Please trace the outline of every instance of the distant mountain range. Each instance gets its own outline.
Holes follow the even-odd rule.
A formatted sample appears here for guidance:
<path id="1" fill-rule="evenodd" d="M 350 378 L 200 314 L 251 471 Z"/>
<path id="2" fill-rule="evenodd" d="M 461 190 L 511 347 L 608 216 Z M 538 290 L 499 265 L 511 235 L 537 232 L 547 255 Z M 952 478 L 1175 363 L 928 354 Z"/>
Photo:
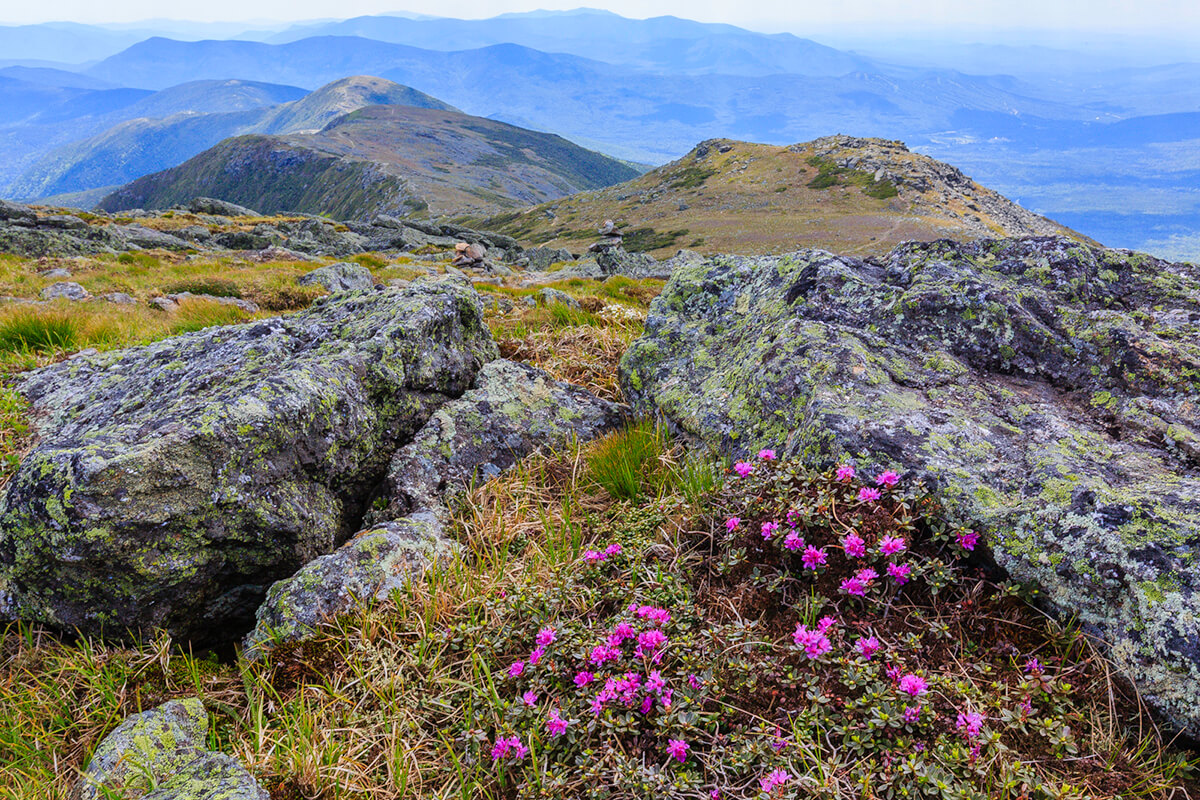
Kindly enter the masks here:
<path id="1" fill-rule="evenodd" d="M 878 45 L 875 58 L 788 34 L 769 34 L 669 17 L 636 20 L 582 8 L 572 12 L 540 12 L 477 20 L 375 16 L 258 30 L 156 23 L 136 30 L 66 25 L 0 28 L 0 111 L 0 195 L 26 199 L 67 194 L 85 203 L 132 178 L 179 164 L 230 135 L 314 130 L 337 115 L 268 125 L 267 111 L 351 75 L 376 75 L 474 115 L 563 136 L 582 147 L 648 165 L 672 161 L 701 140 L 721 137 L 780 145 L 840 133 L 905 140 L 912 149 L 955 164 L 1031 209 L 1068 222 L 1110 245 L 1148 248 L 1169 256 L 1200 258 L 1200 204 L 1195 157 L 1200 121 L 1200 63 L 1147 62 L 1146 57 L 1102 60 L 1064 47 L 964 47 L 933 43 L 923 49 Z M 946 67 L 960 63 L 1011 74 L 974 74 Z"/>
<path id="2" fill-rule="evenodd" d="M 377 214 L 435 216 L 488 213 L 529 205 L 626 180 L 638 174 L 634 169 L 609 157 L 583 149 L 557 136 L 533 131 L 439 107 L 418 108 L 412 105 L 371 105 L 336 118 L 317 133 L 282 136 L 241 136 L 227 140 L 176 167 L 137 180 L 100 200 L 98 207 L 110 211 L 132 208 L 166 208 L 198 196 L 213 196 L 267 213 L 296 212 L 327 214 L 337 219 L 369 218 Z"/>

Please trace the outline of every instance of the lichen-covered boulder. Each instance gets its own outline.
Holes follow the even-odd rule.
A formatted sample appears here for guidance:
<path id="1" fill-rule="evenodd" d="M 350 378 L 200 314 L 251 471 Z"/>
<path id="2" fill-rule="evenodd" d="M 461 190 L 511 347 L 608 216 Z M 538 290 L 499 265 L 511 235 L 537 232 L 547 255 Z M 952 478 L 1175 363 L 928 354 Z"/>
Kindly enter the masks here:
<path id="1" fill-rule="evenodd" d="M 339 544 L 355 530 L 396 449 L 410 441 L 439 406 L 470 388 L 481 365 L 498 356 L 474 290 L 448 282 L 333 296 L 289 317 L 207 329 L 135 349 L 79 357 L 30 373 L 21 384 L 40 440 L 13 477 L 0 509 L 0 614 L 91 633 L 157 626 L 193 640 L 223 640 L 244 634 L 267 586 Z"/>
<path id="2" fill-rule="evenodd" d="M 87 300 L 91 294 L 78 283 L 66 281 L 59 281 L 41 290 L 40 297 L 44 300 L 65 299 L 73 301 Z"/>
<path id="3" fill-rule="evenodd" d="M 370 271 L 365 267 L 359 264 L 344 262 L 340 262 L 320 267 L 296 279 L 299 285 L 320 285 L 332 293 L 351 291 L 360 291 L 373 288 L 375 281 Z"/>
<path id="4" fill-rule="evenodd" d="M 143 794 L 151 787 L 147 777 L 174 774 L 205 751 L 208 726 L 207 714 L 200 699 L 190 698 L 170 701 L 150 710 L 128 717 L 103 739 L 93 753 L 80 781 L 78 795 L 81 800 L 92 800 L 102 797 L 102 788 L 123 789 L 131 793 Z"/>
<path id="5" fill-rule="evenodd" d="M 435 508 L 452 500 L 474 480 L 489 480 L 539 448 L 562 446 L 573 436 L 586 441 L 617 427 L 624 419 L 622 407 L 602 399 L 581 388 L 558 381 L 533 366 L 498 359 L 486 365 L 478 375 L 473 389 L 439 409 L 411 443 L 398 450 L 390 463 L 380 499 L 386 502 L 385 510 L 372 513 L 371 519 L 396 519 L 414 511 Z"/>
<path id="6" fill-rule="evenodd" d="M 681 265 L 651 307 L 644 335 L 621 360 L 621 382 L 638 408 L 658 413 L 692 436 L 738 455 L 766 447 L 828 463 L 837 458 L 908 468 L 936 483 L 960 514 L 981 524 L 993 558 L 1017 579 L 1039 583 L 1050 605 L 1110 643 L 1110 654 L 1158 710 L 1193 735 L 1200 734 L 1200 317 L 1200 273 L 1196 267 L 1050 238 L 904 245 L 882 262 L 864 262 L 816 251 L 764 258 L 718 257 Z"/>
<path id="7" fill-rule="evenodd" d="M 206 750 L 208 718 L 200 699 L 172 700 L 150 710 L 127 718 L 98 745 L 80 779 L 74 797 L 78 800 L 94 800 L 114 796 L 138 800 L 268 800 L 268 795 L 242 765 L 228 756 Z"/>
<path id="8" fill-rule="evenodd" d="M 442 537 L 442 521 L 433 512 L 423 512 L 394 521 L 384 522 L 360 532 L 334 552 L 310 561 L 294 575 L 272 585 L 256 615 L 257 625 L 244 641 L 244 654 L 251 659 L 259 658 L 268 646 L 304 638 L 323 620 L 351 610 L 359 603 L 383 598 L 430 564 L 453 553 L 456 545 Z"/>
<path id="9" fill-rule="evenodd" d="M 572 296 L 560 290 L 549 287 L 544 287 L 537 292 L 538 301 L 545 305 L 560 304 L 576 310 L 581 308 L 579 302 Z"/>

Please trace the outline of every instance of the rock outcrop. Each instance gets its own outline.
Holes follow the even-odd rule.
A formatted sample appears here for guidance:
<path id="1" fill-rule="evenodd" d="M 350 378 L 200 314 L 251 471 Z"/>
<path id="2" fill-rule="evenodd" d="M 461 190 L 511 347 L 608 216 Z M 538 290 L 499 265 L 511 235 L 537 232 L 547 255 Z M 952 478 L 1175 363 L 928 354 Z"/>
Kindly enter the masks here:
<path id="1" fill-rule="evenodd" d="M 828 463 L 836 459 L 903 467 L 935 484 L 962 517 L 980 523 L 992 558 L 1016 579 L 1038 583 L 1048 604 L 1109 643 L 1109 653 L 1157 710 L 1192 735 L 1200 734 L 1200 409 L 1200 275 L 1195 265 L 1169 264 L 1147 256 L 1080 245 L 1064 238 L 903 245 L 881 262 L 865 262 L 809 250 L 782 257 L 717 257 L 680 266 L 651 308 L 644 336 L 633 344 L 621 363 L 621 380 L 638 409 L 657 413 L 691 436 L 738 455 L 766 447 Z"/>
<path id="2" fill-rule="evenodd" d="M 361 291 L 373 288 L 375 282 L 371 272 L 365 267 L 356 263 L 339 262 L 318 268 L 296 279 L 299 285 L 318 285 L 333 293 L 349 291 Z"/>
<path id="3" fill-rule="evenodd" d="M 135 800 L 201 800 L 205 798 L 227 800 L 268 800 L 268 795 L 245 769 L 228 755 L 207 751 L 208 716 L 199 699 L 172 700 L 153 709 L 127 718 L 104 739 L 95 750 L 77 786 L 74 796 L 79 800 L 100 800 L 105 797 L 118 796 Z"/>
<path id="4" fill-rule="evenodd" d="M 267 586 L 337 546 L 354 532 L 395 451 L 411 440 L 440 406 L 471 388 L 482 365 L 498 356 L 475 292 L 467 286 L 418 282 L 407 288 L 337 295 L 291 317 L 199 331 L 136 349 L 85 355 L 30 373 L 20 387 L 30 402 L 39 443 L 21 464 L 0 507 L 0 614 L 90 633 L 156 627 L 199 641 L 228 638 L 245 630 Z"/>

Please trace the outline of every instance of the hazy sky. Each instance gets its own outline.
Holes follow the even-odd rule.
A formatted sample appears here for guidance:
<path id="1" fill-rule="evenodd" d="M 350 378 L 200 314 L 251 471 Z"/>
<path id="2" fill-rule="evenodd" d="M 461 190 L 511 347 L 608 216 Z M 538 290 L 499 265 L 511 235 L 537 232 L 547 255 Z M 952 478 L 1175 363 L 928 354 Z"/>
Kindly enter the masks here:
<path id="1" fill-rule="evenodd" d="M 1195 0 L 961 0 L 742 0 L 608 0 L 604 3 L 544 0 L 338 0 L 213 0 L 164 6 L 161 0 L 43 0 L 39 2 L 1 1 L 0 21 L 11 24 L 61 20 L 92 23 L 127 22 L 167 16 L 205 21 L 317 19 L 403 11 L 469 18 L 486 17 L 509 11 L 525 11 L 539 8 L 567 9 L 589 4 L 637 18 L 667 14 L 706 21 L 728 22 L 763 30 L 806 30 L 857 25 L 877 27 L 895 24 L 926 27 L 1068 29 L 1105 30 L 1185 36 L 1200 33 L 1200 3 Z"/>

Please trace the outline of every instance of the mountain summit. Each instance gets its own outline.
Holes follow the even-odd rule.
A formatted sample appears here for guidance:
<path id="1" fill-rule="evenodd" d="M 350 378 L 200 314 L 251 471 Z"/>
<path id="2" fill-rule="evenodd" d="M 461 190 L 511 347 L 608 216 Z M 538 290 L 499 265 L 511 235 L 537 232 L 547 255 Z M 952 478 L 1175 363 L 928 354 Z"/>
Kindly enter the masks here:
<path id="1" fill-rule="evenodd" d="M 838 135 L 784 147 L 721 139 L 703 141 L 683 157 L 627 182 L 476 222 L 529 242 L 576 249 L 594 239 L 597 222 L 611 218 L 626 229 L 626 245 L 664 255 L 681 246 L 708 252 L 788 252 L 802 246 L 863 255 L 882 255 L 904 240 L 965 239 L 1033 235 L 1061 235 L 1087 242 L 1080 234 L 1027 210 L 969 178 L 953 166 L 911 151 L 899 141 Z"/>

